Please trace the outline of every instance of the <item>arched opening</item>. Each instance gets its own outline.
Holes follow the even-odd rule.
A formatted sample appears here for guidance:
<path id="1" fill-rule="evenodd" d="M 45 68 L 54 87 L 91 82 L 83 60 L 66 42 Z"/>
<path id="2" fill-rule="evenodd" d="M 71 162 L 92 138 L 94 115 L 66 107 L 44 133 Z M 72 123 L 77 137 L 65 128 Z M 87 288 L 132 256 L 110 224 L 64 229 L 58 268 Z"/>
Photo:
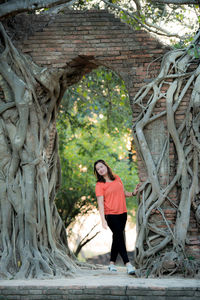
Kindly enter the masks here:
<path id="1" fill-rule="evenodd" d="M 71 85 L 64 94 L 57 119 L 57 128 L 59 136 L 59 145 L 62 173 L 62 185 L 56 197 L 56 205 L 67 230 L 70 249 L 78 255 L 79 259 L 86 260 L 90 257 L 109 252 L 111 240 L 111 232 L 106 232 L 101 229 L 100 218 L 97 209 L 97 204 L 95 194 L 95 178 L 93 174 L 93 163 L 98 159 L 103 159 L 108 162 L 114 172 L 120 176 L 124 184 L 126 190 L 132 191 L 138 182 L 136 153 L 133 145 L 132 132 L 132 114 L 130 105 L 128 92 L 124 81 L 112 70 L 101 66 L 92 70 L 91 72 L 87 72 L 91 66 L 84 65 L 79 74 L 84 70 L 87 75 L 83 75 L 82 79 L 78 83 Z M 127 250 L 133 252 L 136 232 L 135 229 L 135 214 L 137 207 L 136 198 L 127 198 L 128 220 L 126 233 L 127 239 Z M 76 68 L 80 60 L 76 60 L 70 65 Z M 101 262 L 105 262 L 108 257 L 104 256 Z"/>

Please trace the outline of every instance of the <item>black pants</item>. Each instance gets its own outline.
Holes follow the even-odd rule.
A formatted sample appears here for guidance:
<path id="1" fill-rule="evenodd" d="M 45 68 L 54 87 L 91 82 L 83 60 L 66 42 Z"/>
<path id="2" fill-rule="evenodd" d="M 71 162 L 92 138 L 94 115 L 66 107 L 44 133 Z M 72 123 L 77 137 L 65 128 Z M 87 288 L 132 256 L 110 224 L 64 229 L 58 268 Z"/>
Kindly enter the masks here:
<path id="1" fill-rule="evenodd" d="M 111 253 L 110 261 L 116 262 L 117 256 L 119 253 L 122 258 L 125 265 L 129 261 L 125 244 L 124 235 L 124 231 L 126 223 L 127 217 L 127 213 L 123 213 L 123 214 L 116 215 L 112 215 L 110 214 L 105 216 L 107 223 L 113 234 L 113 238 L 112 242 Z"/>

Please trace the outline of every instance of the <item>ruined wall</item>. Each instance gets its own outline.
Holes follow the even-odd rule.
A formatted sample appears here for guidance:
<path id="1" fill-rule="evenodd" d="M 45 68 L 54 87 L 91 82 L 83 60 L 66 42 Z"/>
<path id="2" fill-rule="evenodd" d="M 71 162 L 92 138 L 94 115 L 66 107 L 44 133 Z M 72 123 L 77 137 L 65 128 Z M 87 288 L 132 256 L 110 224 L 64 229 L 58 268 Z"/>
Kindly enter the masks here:
<path id="1" fill-rule="evenodd" d="M 137 120 L 138 115 L 141 111 L 138 107 L 133 105 L 133 99 L 140 87 L 151 80 L 158 74 L 162 57 L 169 49 L 162 44 L 145 31 L 135 31 L 106 11 L 67 11 L 55 17 L 39 16 L 34 19 L 34 22 L 42 24 L 37 32 L 31 35 L 23 42 L 19 41 L 18 45 L 24 53 L 30 54 L 36 64 L 55 70 L 61 68 L 66 70 L 66 86 L 69 86 L 79 81 L 81 76 L 100 66 L 104 66 L 113 70 L 124 80 L 129 94 L 130 102 L 133 112 L 133 123 Z M 146 139 L 151 146 L 151 150 L 154 161 L 158 163 L 159 155 L 168 136 L 165 115 L 163 119 L 152 123 L 145 130 Z M 165 151 L 165 158 L 160 168 L 159 179 L 162 186 L 165 187 L 174 171 L 176 163 L 176 155 L 173 144 L 170 142 Z M 199 256 L 200 241 L 199 238 L 199 230 L 192 211 L 188 235 L 190 244 L 188 246 L 188 254 Z M 163 209 L 165 216 L 169 222 L 172 229 L 176 218 L 176 210 L 170 201 L 178 203 L 179 199 L 179 191 L 178 186 L 169 194 L 170 200 L 165 202 Z M 177 126 L 184 118 L 184 116 L 190 94 L 185 94 L 185 100 L 180 106 L 176 114 Z M 147 180 L 147 173 L 141 158 L 138 153 L 139 178 L 143 181 Z M 155 211 L 150 220 L 157 223 L 161 227 L 165 227 L 166 225 L 159 211 Z M 165 109 L 165 100 L 161 98 L 158 102 L 154 111 L 155 115 L 159 113 Z"/>

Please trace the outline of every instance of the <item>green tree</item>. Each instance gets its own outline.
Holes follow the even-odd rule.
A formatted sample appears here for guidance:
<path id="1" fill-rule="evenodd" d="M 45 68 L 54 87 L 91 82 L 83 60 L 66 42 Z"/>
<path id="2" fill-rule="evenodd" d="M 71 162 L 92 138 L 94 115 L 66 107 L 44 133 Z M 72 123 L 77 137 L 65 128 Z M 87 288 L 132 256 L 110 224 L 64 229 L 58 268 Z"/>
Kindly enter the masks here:
<path id="1" fill-rule="evenodd" d="M 57 195 L 57 207 L 66 227 L 71 223 L 78 214 L 85 214 L 97 205 L 94 192 L 95 180 L 93 173 L 93 165 L 95 160 L 102 158 L 109 162 L 112 166 L 114 171 L 121 176 L 125 183 L 127 189 L 133 190 L 132 182 L 138 183 L 136 165 L 131 158 L 133 154 L 130 148 L 131 144 L 131 115 L 128 96 L 124 83 L 115 73 L 103 68 L 99 68 L 83 78 L 81 82 L 67 90 L 63 100 L 57 122 L 57 127 L 60 141 L 59 145 L 62 170 L 62 186 Z M 136 206 L 136 202 L 129 200 L 128 207 L 132 208 Z"/>
<path id="2" fill-rule="evenodd" d="M 186 43 L 190 43 L 192 39 L 199 27 L 199 2 L 196 0 L 161 0 L 157 1 L 147 0 L 135 0 L 131 1 L 115 0 L 102 0 L 98 1 L 94 0 L 88 0 L 86 1 L 76 1 L 73 6 L 76 9 L 99 8 L 97 9 L 107 8 L 113 12 L 125 22 L 127 23 L 135 29 L 144 29 L 158 36 L 159 38 L 162 37 L 165 42 L 169 44 L 177 44 L 178 42 L 179 47 Z"/>
<path id="3" fill-rule="evenodd" d="M 59 146 L 62 171 L 62 184 L 57 194 L 56 201 L 57 206 L 66 228 L 74 222 L 76 217 L 88 214 L 97 206 L 95 194 L 95 179 L 93 173 L 93 165 L 95 160 L 102 158 L 112 165 L 113 170 L 121 177 L 125 184 L 126 190 L 134 190 L 133 182 L 137 183 L 138 181 L 136 164 L 132 159 L 133 152 L 131 150 L 131 129 L 132 119 L 127 91 L 123 81 L 113 72 L 104 68 L 100 68 L 83 77 L 79 83 L 71 87 L 64 95 L 57 121 L 57 127 L 59 135 Z M 137 207 L 136 200 L 130 199 L 126 200 L 129 213 L 134 220 L 132 212 Z M 97 235 L 93 233 L 92 237 L 85 238 L 75 251 L 76 256 L 83 246 Z M 68 236 L 73 232 L 68 229 Z"/>

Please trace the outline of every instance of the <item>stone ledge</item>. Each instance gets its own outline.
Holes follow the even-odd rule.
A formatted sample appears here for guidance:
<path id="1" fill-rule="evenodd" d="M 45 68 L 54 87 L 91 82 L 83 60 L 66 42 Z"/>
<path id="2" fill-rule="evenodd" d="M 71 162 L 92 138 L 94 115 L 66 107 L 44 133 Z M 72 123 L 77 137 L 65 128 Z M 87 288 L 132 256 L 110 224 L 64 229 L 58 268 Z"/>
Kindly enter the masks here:
<path id="1" fill-rule="evenodd" d="M 200 290 L 199 280 L 173 277 L 174 278 L 151 279 L 137 278 L 134 276 L 127 276 L 125 267 L 119 267 L 117 273 L 110 273 L 104 266 L 100 269 L 96 270 L 81 270 L 72 278 L 58 278 L 51 280 L 2 280 L 0 284 L 0 300 L 46 300 L 50 299 L 55 300 L 57 299 L 62 300 L 113 300 L 183 300 L 199 300 Z"/>

